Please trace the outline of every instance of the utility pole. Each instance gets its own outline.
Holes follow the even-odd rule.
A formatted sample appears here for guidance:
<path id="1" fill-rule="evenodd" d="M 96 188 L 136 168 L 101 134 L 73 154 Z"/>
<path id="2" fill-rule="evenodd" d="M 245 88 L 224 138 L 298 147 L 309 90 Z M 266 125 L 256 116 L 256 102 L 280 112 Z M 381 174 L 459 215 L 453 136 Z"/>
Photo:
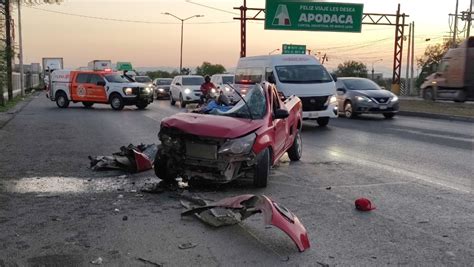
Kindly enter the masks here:
<path id="1" fill-rule="evenodd" d="M 455 47 L 456 45 L 457 26 L 458 12 L 458 4 L 459 0 L 456 0 L 456 6 L 454 18 L 454 22 L 453 37 L 452 43 L 451 47 Z"/>
<path id="2" fill-rule="evenodd" d="M 470 31 L 472 19 L 473 12 L 472 7 L 473 9 L 473 0 L 471 0 L 470 3 L 469 12 L 467 18 L 468 22 L 467 23 L 467 38 L 470 37 Z"/>
<path id="3" fill-rule="evenodd" d="M 412 29 L 411 33 L 412 35 L 411 41 L 412 39 L 411 48 L 411 69 L 410 82 L 410 86 L 411 90 L 410 94 L 413 94 L 415 90 L 414 71 L 414 51 L 415 53 L 414 44 L 414 40 L 415 24 L 416 23 L 412 22 Z"/>
<path id="4" fill-rule="evenodd" d="M 6 31 L 5 35 L 6 39 L 5 55 L 7 72 L 7 83 L 8 99 L 9 101 L 13 99 L 12 78 L 12 48 L 11 43 L 12 45 L 11 34 L 11 21 L 10 4 L 10 0 L 6 0 L 4 1 L 5 11 L 5 19 Z"/>
<path id="5" fill-rule="evenodd" d="M 25 94 L 24 81 L 24 75 L 23 56 L 22 36 L 21 11 L 21 0 L 17 0 L 18 8 L 18 20 L 19 40 L 19 54 L 20 74 L 20 86 L 21 94 L 22 98 Z"/>
<path id="6" fill-rule="evenodd" d="M 406 74 L 405 85 L 406 93 L 409 94 L 410 92 L 409 73 L 410 65 L 410 61 L 411 43 L 412 27 L 412 23 L 409 24 L 408 44 L 408 45 L 406 65 Z"/>

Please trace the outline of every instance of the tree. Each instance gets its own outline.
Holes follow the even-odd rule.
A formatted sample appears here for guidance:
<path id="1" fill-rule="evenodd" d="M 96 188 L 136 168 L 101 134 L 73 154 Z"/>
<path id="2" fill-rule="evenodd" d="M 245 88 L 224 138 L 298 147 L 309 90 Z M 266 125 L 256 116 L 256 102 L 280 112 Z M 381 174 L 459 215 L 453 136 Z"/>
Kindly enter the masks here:
<path id="1" fill-rule="evenodd" d="M 225 73 L 226 71 L 225 67 L 223 65 L 219 64 L 212 64 L 208 62 L 203 62 L 202 65 L 197 67 L 196 70 L 196 74 L 204 76 L 205 75 L 211 75 L 209 76 L 216 74 Z"/>
<path id="2" fill-rule="evenodd" d="M 452 39 L 448 41 L 443 43 L 439 43 L 434 45 L 428 45 L 425 49 L 423 56 L 417 59 L 417 64 L 421 71 L 419 77 L 417 78 L 416 85 L 418 87 L 424 82 L 425 78 L 436 70 L 439 63 L 451 45 Z"/>
<path id="3" fill-rule="evenodd" d="M 342 77 L 367 77 L 368 71 L 366 66 L 364 63 L 350 60 L 349 61 L 345 61 L 343 64 L 339 64 L 335 72 L 334 72 L 337 76 Z"/>
<path id="4" fill-rule="evenodd" d="M 145 74 L 151 78 L 151 79 L 162 78 L 175 78 L 173 77 L 179 75 L 179 72 L 176 70 L 175 70 L 171 72 L 159 70 L 155 71 L 150 71 Z"/>

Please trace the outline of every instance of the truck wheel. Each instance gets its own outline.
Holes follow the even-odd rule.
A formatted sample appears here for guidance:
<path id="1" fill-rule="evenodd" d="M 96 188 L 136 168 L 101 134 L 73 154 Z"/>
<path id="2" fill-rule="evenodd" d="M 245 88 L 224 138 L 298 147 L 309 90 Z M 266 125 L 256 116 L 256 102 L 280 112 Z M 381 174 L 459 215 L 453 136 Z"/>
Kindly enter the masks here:
<path id="1" fill-rule="evenodd" d="M 348 118 L 352 119 L 356 117 L 357 115 L 358 114 L 354 112 L 353 109 L 352 105 L 350 101 L 348 101 L 344 106 L 344 114 L 346 118 Z"/>
<path id="2" fill-rule="evenodd" d="M 81 103 L 85 106 L 84 107 L 88 108 L 92 107 L 94 103 L 92 102 L 83 102 Z"/>
<path id="3" fill-rule="evenodd" d="M 155 175 L 159 178 L 167 183 L 171 183 L 176 182 L 175 179 L 176 177 L 169 171 L 168 166 L 168 158 L 165 156 L 160 156 L 158 151 L 156 155 L 154 162 L 154 167 Z"/>
<path id="4" fill-rule="evenodd" d="M 296 133 L 292 146 L 287 150 L 288 156 L 289 157 L 291 161 L 299 161 L 302 155 L 302 140 L 301 135 L 299 129 Z"/>
<path id="5" fill-rule="evenodd" d="M 430 100 L 434 101 L 435 100 L 434 95 L 433 89 L 431 88 L 426 88 L 423 93 L 423 98 L 426 100 Z"/>
<path id="6" fill-rule="evenodd" d="M 270 170 L 270 153 L 268 148 L 267 148 L 261 152 L 257 157 L 257 162 L 255 166 L 254 167 L 254 172 L 253 183 L 255 187 L 259 187 L 260 188 L 265 187 L 267 186 L 267 182 Z"/>
<path id="7" fill-rule="evenodd" d="M 170 91 L 170 97 L 169 95 L 170 99 L 170 103 L 173 107 L 174 106 L 176 102 L 173 97 Z"/>
<path id="8" fill-rule="evenodd" d="M 63 92 L 58 92 L 56 95 L 56 103 L 59 108 L 66 108 L 68 107 L 70 102 L 67 97 L 67 95 Z"/>
<path id="9" fill-rule="evenodd" d="M 140 103 L 135 106 L 140 110 L 146 109 L 145 108 L 149 105 L 146 103 Z"/>
<path id="10" fill-rule="evenodd" d="M 112 108 L 115 110 L 121 110 L 125 107 L 124 106 L 123 100 L 121 96 L 117 94 L 113 94 L 110 99 L 110 103 Z"/>
<path id="11" fill-rule="evenodd" d="M 329 124 L 329 119 L 331 118 L 327 117 L 319 117 L 321 118 L 317 118 L 317 121 L 318 125 L 322 127 L 327 126 L 328 122 Z"/>
<path id="12" fill-rule="evenodd" d="M 182 94 L 180 94 L 179 99 L 180 103 L 180 107 L 183 108 L 187 107 L 186 106 L 186 103 L 183 99 Z"/>
<path id="13" fill-rule="evenodd" d="M 383 115 L 386 119 L 390 119 L 394 117 L 395 115 L 395 113 L 391 112 L 389 113 L 383 113 Z"/>

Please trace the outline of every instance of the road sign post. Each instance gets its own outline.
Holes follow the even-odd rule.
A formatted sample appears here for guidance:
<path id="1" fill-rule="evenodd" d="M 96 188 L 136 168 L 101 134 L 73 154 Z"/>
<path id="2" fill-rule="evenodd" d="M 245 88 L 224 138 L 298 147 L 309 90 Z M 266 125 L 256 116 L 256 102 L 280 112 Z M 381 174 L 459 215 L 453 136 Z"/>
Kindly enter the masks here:
<path id="1" fill-rule="evenodd" d="M 361 32 L 363 9 L 363 4 L 342 3 L 322 2 L 313 2 L 303 1 L 297 2 L 289 0 L 266 0 L 265 30 L 291 30 L 314 31 L 349 32 Z"/>
<path id="2" fill-rule="evenodd" d="M 283 44 L 282 47 L 282 54 L 306 54 L 306 45 L 299 45 L 287 44 Z"/>

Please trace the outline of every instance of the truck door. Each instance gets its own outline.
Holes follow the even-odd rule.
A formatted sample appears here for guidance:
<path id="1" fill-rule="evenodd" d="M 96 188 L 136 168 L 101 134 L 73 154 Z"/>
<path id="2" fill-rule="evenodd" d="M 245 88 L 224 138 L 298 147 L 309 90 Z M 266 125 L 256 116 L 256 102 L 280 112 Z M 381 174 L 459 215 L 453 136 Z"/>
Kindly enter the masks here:
<path id="1" fill-rule="evenodd" d="M 89 80 L 86 88 L 87 90 L 87 94 L 89 98 L 93 99 L 94 102 L 102 102 L 106 103 L 107 101 L 107 95 L 106 90 L 104 85 L 99 83 L 105 83 L 104 79 L 101 75 L 97 74 L 89 74 Z"/>
<path id="2" fill-rule="evenodd" d="M 275 139 L 274 145 L 275 151 L 275 155 L 279 155 L 285 151 L 281 151 L 285 148 L 287 133 L 287 124 L 286 126 L 287 120 L 285 119 L 273 119 L 273 127 Z M 279 98 L 277 93 L 275 89 L 273 88 L 271 89 L 272 109 L 272 113 L 274 117 L 274 115 L 276 110 L 281 108 Z"/>
<path id="3" fill-rule="evenodd" d="M 89 76 L 87 73 L 78 73 L 74 78 L 74 79 L 71 85 L 71 97 L 73 101 L 88 101 L 87 98 L 87 93 L 86 89 Z"/>

